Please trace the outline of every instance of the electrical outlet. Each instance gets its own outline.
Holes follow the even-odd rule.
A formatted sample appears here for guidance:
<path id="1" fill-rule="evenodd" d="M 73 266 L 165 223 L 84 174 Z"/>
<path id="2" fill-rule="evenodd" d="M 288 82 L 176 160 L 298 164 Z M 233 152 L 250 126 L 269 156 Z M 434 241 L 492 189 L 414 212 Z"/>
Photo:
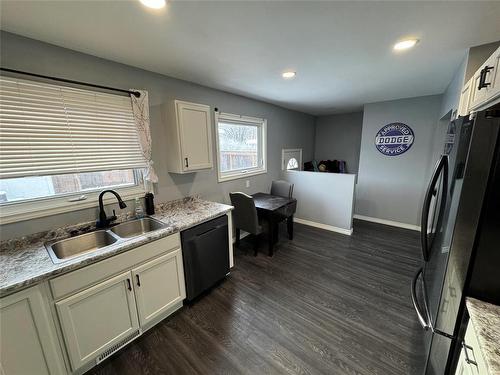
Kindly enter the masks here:
<path id="1" fill-rule="evenodd" d="M 246 180 L 245 183 L 246 188 L 249 188 L 250 186 L 250 180 Z"/>

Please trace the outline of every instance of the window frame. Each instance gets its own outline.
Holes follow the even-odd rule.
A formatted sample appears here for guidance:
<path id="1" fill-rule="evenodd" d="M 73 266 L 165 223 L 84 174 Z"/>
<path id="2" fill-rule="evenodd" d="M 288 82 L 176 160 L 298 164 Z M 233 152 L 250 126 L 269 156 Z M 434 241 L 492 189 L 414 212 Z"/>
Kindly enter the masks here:
<path id="1" fill-rule="evenodd" d="M 303 167 L 302 162 L 302 158 L 303 149 L 301 148 L 295 148 L 291 149 L 282 149 L 282 170 L 285 171 L 293 171 L 295 170 L 293 169 L 289 169 L 288 170 L 287 165 L 285 162 L 285 154 L 289 152 L 298 152 L 300 156 L 299 155 L 299 160 L 297 160 L 298 164 L 298 169 L 294 171 L 301 171 L 302 171 Z"/>
<path id="2" fill-rule="evenodd" d="M 0 224 L 6 224 L 68 212 L 94 207 L 98 207 L 98 197 L 101 191 L 107 189 L 112 189 L 119 193 L 123 200 L 130 200 L 143 195 L 148 191 L 146 183 L 140 177 L 140 173 L 134 173 L 136 180 L 136 185 L 128 186 L 102 188 L 52 196 L 36 198 L 22 201 L 14 201 L 0 206 Z M 104 204 L 116 202 L 116 198 L 110 195 L 106 195 L 103 200 Z M 85 196 L 85 198 L 78 200 L 80 196 Z"/>
<path id="3" fill-rule="evenodd" d="M 215 131 L 216 147 L 217 169 L 217 174 L 219 183 L 267 173 L 267 121 L 266 119 L 247 116 L 243 116 L 234 114 L 215 112 Z M 259 129 L 260 148 L 258 142 L 258 153 L 261 152 L 261 157 L 262 161 L 261 166 L 254 168 L 235 170 L 228 172 L 222 172 L 220 166 L 221 159 L 220 154 L 219 129 L 219 121 L 251 126 L 257 126 Z"/>
<path id="4" fill-rule="evenodd" d="M 36 198 L 22 201 L 14 201 L 0 206 L 0 225 L 37 218 L 94 207 L 98 207 L 98 197 L 101 191 L 108 188 L 97 188 L 97 189 L 45 197 Z M 148 190 L 144 181 L 141 181 L 139 173 L 134 173 L 137 182 L 134 186 L 110 187 L 109 188 L 118 192 L 124 201 L 136 198 L 135 197 L 144 195 Z M 116 202 L 116 197 L 109 195 L 105 195 L 103 200 L 104 204 Z M 80 196 L 85 196 L 85 199 L 77 200 Z"/>

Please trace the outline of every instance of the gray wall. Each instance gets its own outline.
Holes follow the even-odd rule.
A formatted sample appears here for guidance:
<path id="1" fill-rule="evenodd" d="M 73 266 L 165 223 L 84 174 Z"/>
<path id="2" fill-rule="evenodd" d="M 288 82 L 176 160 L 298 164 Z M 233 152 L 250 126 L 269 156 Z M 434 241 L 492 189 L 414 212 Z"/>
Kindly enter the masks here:
<path id="1" fill-rule="evenodd" d="M 436 95 L 368 104 L 364 105 L 364 112 L 360 158 L 356 205 L 355 210 L 356 214 L 413 225 L 419 225 L 422 198 L 431 172 L 429 167 L 432 163 L 433 151 L 433 137 L 436 130 L 442 96 Z M 379 152 L 375 147 L 374 142 L 375 136 L 379 129 L 390 122 L 403 122 L 410 126 L 415 134 L 415 140 L 410 150 L 399 156 L 388 157 Z"/>
<path id="2" fill-rule="evenodd" d="M 469 80 L 477 70 L 492 54 L 500 45 L 500 41 L 494 42 L 470 48 L 468 54 L 468 60 L 465 75 L 465 83 Z"/>
<path id="3" fill-rule="evenodd" d="M 156 170 L 159 175 L 159 182 L 156 187 L 156 202 L 167 201 L 190 195 L 199 194 L 206 199 L 222 202 L 228 202 L 228 193 L 232 191 L 244 191 L 250 193 L 268 190 L 272 179 L 279 178 L 281 171 L 281 148 L 302 148 L 304 161 L 313 159 L 314 135 L 314 116 L 285 109 L 277 106 L 205 87 L 121 64 L 8 33 L 0 33 L 1 45 L 2 66 L 30 72 L 121 88 L 144 88 L 150 92 L 151 128 L 153 142 L 153 158 Z M 235 180 L 218 184 L 216 169 L 185 175 L 170 174 L 166 172 L 166 130 L 161 121 L 161 104 L 174 99 L 180 99 L 210 105 L 224 112 L 266 118 L 268 122 L 268 174 L 246 178 L 251 181 L 250 188 L 245 188 L 245 179 Z M 95 219 L 97 209 L 86 209 L 81 211 L 2 226 L 2 239 L 44 230 L 66 224 Z"/>
<path id="4" fill-rule="evenodd" d="M 467 65 L 467 54 L 460 65 L 457 69 L 451 81 L 444 92 L 439 116 L 441 118 L 454 111 L 458 109 L 459 102 L 461 93 L 464 83 L 465 73 Z"/>
<path id="5" fill-rule="evenodd" d="M 354 113 L 322 116 L 316 118 L 315 143 L 314 158 L 317 160 L 345 160 L 347 163 L 347 169 L 349 173 L 357 174 L 358 170 L 363 120 L 363 111 Z"/>

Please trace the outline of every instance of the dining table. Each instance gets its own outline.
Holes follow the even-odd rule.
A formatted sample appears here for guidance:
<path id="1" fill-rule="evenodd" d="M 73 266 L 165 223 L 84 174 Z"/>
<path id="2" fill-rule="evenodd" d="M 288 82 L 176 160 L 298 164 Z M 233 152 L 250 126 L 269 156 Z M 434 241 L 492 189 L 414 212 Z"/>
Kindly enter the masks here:
<path id="1" fill-rule="evenodd" d="M 259 218 L 263 218 L 267 222 L 269 235 L 268 254 L 269 256 L 273 256 L 274 252 L 274 246 L 279 238 L 279 223 L 286 220 L 289 239 L 293 241 L 293 217 L 296 211 L 297 201 L 295 198 L 272 195 L 267 193 L 258 192 L 252 195 Z"/>

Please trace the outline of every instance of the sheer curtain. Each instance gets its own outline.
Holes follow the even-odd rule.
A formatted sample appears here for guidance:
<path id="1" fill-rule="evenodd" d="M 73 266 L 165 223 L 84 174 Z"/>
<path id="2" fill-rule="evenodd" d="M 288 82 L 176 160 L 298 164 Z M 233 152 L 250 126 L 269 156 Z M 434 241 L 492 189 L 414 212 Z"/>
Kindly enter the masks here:
<path id="1" fill-rule="evenodd" d="M 158 183 L 158 177 L 153 167 L 152 152 L 152 142 L 150 128 L 149 103 L 148 92 L 144 90 L 131 89 L 137 91 L 141 94 L 139 98 L 134 95 L 131 95 L 132 107 L 135 121 L 135 125 L 137 130 L 142 151 L 143 156 L 146 159 L 147 165 L 144 176 L 145 181 L 151 183 Z"/>

